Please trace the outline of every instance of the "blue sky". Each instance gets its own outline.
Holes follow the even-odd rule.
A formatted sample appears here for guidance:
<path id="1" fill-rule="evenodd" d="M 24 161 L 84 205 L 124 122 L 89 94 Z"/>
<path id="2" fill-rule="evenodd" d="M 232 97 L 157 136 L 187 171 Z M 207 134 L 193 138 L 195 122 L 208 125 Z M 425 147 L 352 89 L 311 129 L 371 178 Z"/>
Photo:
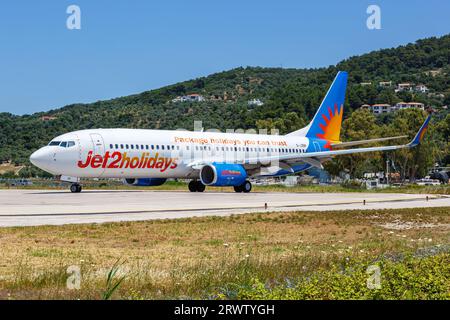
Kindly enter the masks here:
<path id="1" fill-rule="evenodd" d="M 382 1 L 348 0 L 344 1 L 256 0 L 228 0 L 224 1 L 202 0 L 148 1 L 140 0 L 77 0 L 29 1 L 17 0 L 0 4 L 0 112 L 24 114 L 58 108 L 71 103 L 96 101 L 135 93 L 241 66 L 290 67 L 298 68 L 328 66 L 348 57 L 378 49 L 392 47 L 412 42 L 420 38 L 443 35 L 450 32 L 450 0 L 415 1 L 411 0 Z M 367 6 L 375 3 L 381 7 L 382 30 L 368 30 L 366 26 Z M 81 9 L 81 30 L 66 29 L 67 7 L 76 3 Z"/>

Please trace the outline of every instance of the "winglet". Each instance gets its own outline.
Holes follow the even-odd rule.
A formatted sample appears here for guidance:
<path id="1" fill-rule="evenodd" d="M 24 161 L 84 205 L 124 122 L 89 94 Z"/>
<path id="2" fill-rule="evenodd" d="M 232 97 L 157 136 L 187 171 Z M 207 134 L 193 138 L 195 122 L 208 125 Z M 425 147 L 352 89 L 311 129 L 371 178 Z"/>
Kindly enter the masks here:
<path id="1" fill-rule="evenodd" d="M 428 127 L 429 122 L 431 118 L 431 114 L 430 113 L 419 130 L 414 138 L 408 145 L 410 147 L 414 147 L 420 144 L 426 131 Z"/>

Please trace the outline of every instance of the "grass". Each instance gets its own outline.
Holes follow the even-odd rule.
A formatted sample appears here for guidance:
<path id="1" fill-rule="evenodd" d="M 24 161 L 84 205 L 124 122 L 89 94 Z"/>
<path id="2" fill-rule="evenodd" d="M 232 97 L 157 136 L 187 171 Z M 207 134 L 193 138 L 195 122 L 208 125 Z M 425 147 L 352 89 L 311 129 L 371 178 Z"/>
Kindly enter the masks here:
<path id="1" fill-rule="evenodd" d="M 273 185 L 254 185 L 251 192 L 284 192 L 307 193 L 330 193 L 353 192 L 396 193 L 427 194 L 439 194 L 450 195 L 450 184 L 445 185 L 429 186 L 407 185 L 398 187 L 391 187 L 383 189 L 371 189 L 348 187 L 341 185 L 299 185 L 295 186 Z M 188 191 L 187 183 L 181 182 L 169 181 L 160 186 L 148 187 L 139 187 L 124 185 L 117 181 L 83 181 L 83 189 L 127 190 L 146 190 L 169 191 Z M 4 183 L 0 183 L 0 189 L 48 189 L 67 190 L 69 185 L 56 181 L 34 181 L 34 184 L 30 186 L 9 186 Z M 232 187 L 208 187 L 206 192 L 234 192 Z"/>
<path id="2" fill-rule="evenodd" d="M 7 299 L 159 299 L 200 298 L 219 299 L 242 298 L 309 298 L 313 299 L 366 298 L 417 298 L 424 299 L 449 298 L 450 208 L 430 208 L 362 211 L 261 213 L 221 217 L 190 218 L 174 220 L 55 226 L 0 228 L 0 299 Z M 387 277 L 386 292 L 376 294 L 365 289 L 365 268 L 375 262 L 383 263 L 382 276 Z M 78 266 L 81 271 L 81 289 L 67 290 L 68 266 Z M 304 290 L 310 287 L 305 279 L 322 283 L 313 293 Z M 398 294 L 402 289 L 409 288 L 400 284 L 418 283 L 404 295 Z M 418 285 L 428 278 L 430 289 Z M 354 276 L 342 274 L 342 270 L 354 270 Z"/>

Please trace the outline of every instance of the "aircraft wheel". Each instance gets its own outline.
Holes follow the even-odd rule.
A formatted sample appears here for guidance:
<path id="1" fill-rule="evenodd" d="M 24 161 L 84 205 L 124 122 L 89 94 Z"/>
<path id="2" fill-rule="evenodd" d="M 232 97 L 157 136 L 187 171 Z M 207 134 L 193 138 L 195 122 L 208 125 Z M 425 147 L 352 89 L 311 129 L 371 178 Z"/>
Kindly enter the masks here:
<path id="1" fill-rule="evenodd" d="M 199 181 L 197 181 L 197 192 L 204 192 L 206 188 L 206 186 L 204 184 Z"/>
<path id="2" fill-rule="evenodd" d="M 70 191 L 73 193 L 78 193 L 82 191 L 82 189 L 81 185 L 77 184 L 72 184 L 70 187 Z"/>
<path id="3" fill-rule="evenodd" d="M 242 185 L 238 186 L 234 186 L 234 191 L 238 193 L 244 192 L 243 191 Z"/>
<path id="4" fill-rule="evenodd" d="M 240 187 L 242 188 L 244 193 L 249 193 L 252 189 L 252 183 L 251 185 L 250 181 L 245 181 L 245 183 Z"/>
<path id="5" fill-rule="evenodd" d="M 189 191 L 192 192 L 196 192 L 197 190 L 197 182 L 193 180 L 189 182 L 188 187 Z"/>

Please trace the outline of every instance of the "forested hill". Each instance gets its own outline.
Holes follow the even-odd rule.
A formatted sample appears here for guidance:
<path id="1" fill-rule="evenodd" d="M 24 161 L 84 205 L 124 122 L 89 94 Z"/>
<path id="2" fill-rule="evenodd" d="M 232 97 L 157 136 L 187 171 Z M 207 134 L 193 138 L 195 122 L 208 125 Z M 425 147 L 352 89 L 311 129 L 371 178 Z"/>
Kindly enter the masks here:
<path id="1" fill-rule="evenodd" d="M 181 128 L 193 130 L 193 120 L 202 120 L 205 128 L 216 128 L 221 129 L 234 128 L 278 127 L 284 133 L 298 128 L 306 123 L 314 113 L 338 69 L 348 71 L 350 75 L 346 106 L 346 116 L 362 104 L 387 103 L 393 104 L 400 101 L 416 101 L 438 107 L 450 103 L 450 34 L 439 38 L 430 38 L 400 47 L 372 52 L 361 56 L 352 57 L 328 68 L 312 69 L 285 69 L 279 68 L 243 67 L 141 93 L 119 98 L 87 104 L 75 104 L 43 113 L 21 116 L 4 113 L 0 114 L 0 162 L 12 160 L 15 164 L 26 164 L 30 153 L 47 142 L 56 135 L 77 129 L 117 127 L 174 129 Z M 395 85 L 401 82 L 411 82 L 417 84 L 425 84 L 430 90 L 428 94 L 404 92 L 394 93 Z M 172 102 L 177 97 L 193 93 L 200 94 L 206 99 L 202 102 Z M 248 100 L 258 99 L 265 104 L 261 106 L 248 106 Z M 381 81 L 392 81 L 392 87 L 381 87 L 377 84 Z"/>

